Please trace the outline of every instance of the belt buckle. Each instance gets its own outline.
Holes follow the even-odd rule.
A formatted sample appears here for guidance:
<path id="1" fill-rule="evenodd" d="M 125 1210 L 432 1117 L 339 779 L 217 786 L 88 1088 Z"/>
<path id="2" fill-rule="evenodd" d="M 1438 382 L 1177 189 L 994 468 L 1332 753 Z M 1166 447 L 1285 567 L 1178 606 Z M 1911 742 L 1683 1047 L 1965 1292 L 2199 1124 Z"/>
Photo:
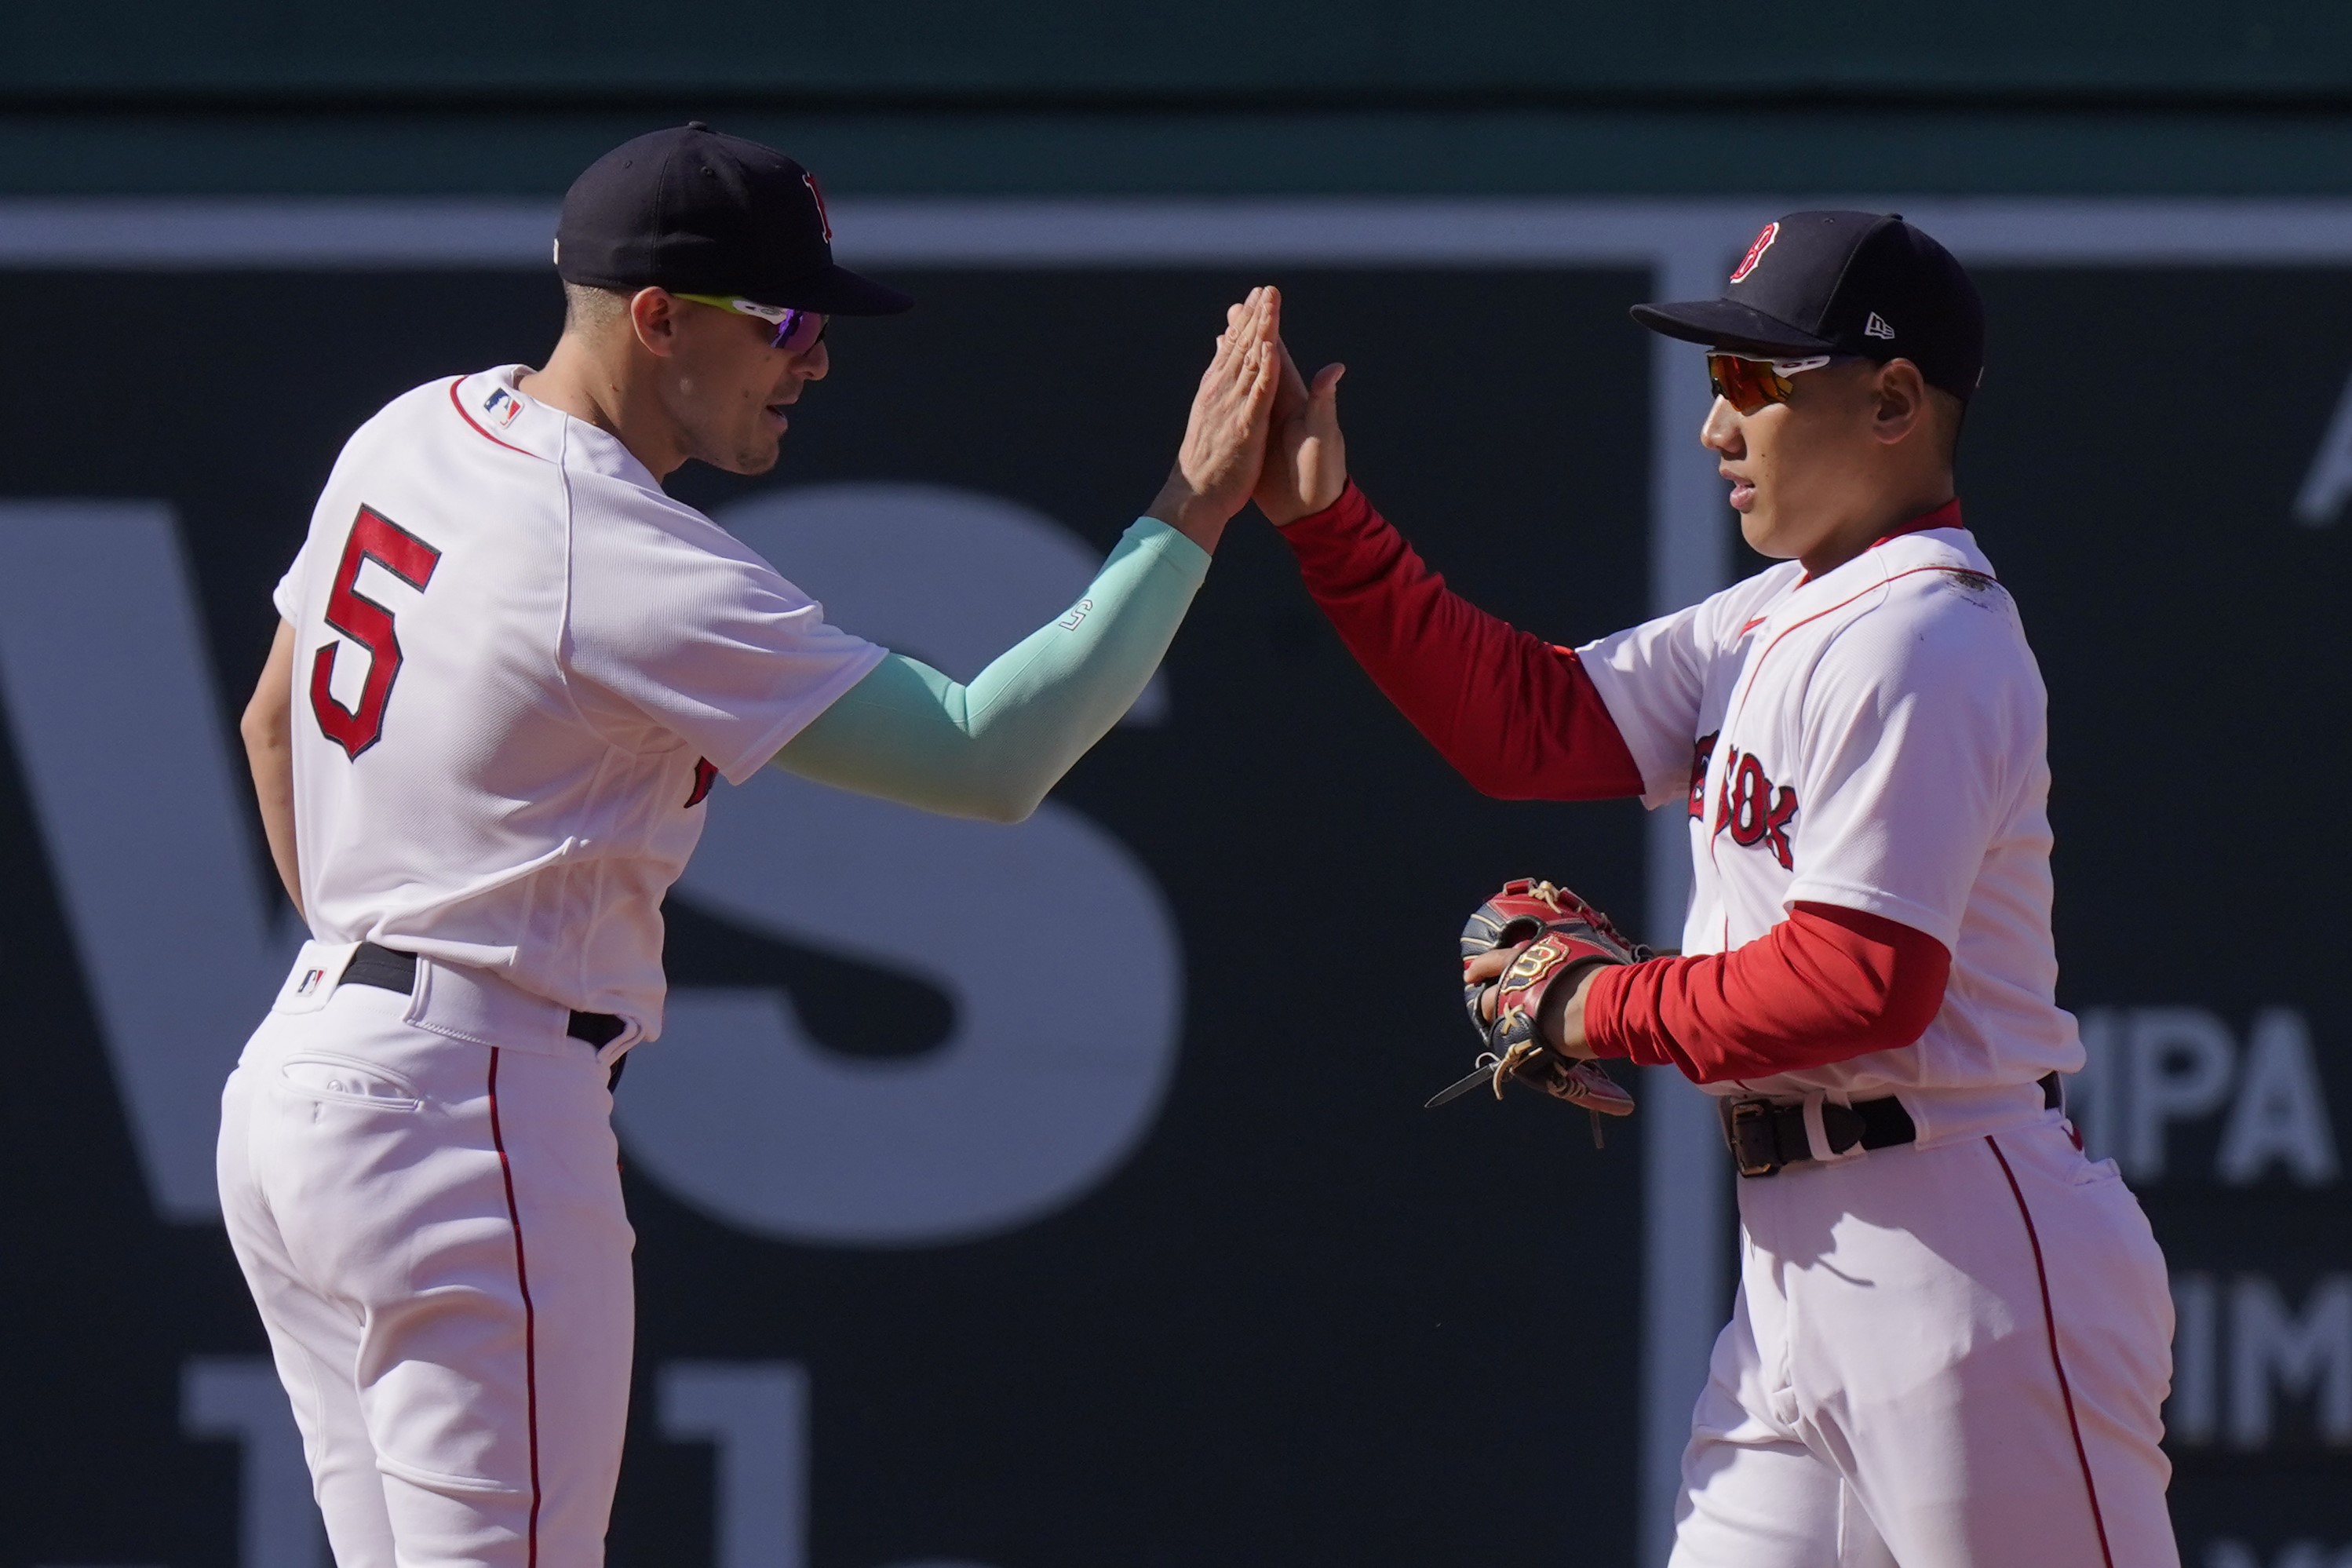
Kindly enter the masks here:
<path id="1" fill-rule="evenodd" d="M 1778 1152 L 1769 1119 L 1774 1105 L 1767 1100 L 1751 1099 L 1729 1101 L 1726 1118 L 1726 1139 L 1738 1174 L 1745 1179 L 1775 1174 L 1785 1163 L 1776 1157 Z"/>

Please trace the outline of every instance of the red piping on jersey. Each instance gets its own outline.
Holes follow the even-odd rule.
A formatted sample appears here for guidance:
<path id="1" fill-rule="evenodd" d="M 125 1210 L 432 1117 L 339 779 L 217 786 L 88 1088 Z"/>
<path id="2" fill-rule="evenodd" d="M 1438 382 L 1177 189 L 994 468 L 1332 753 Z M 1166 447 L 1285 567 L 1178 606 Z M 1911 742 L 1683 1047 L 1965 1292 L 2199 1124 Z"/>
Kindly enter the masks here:
<path id="1" fill-rule="evenodd" d="M 2093 1477 L 2061 1355 L 2044 1262 L 2035 1226 L 2016 1177 L 1995 1139 L 1989 1134 L 1985 1140 L 2001 1168 L 2024 1224 L 2033 1255 L 2052 1359 L 2074 1447 L 2083 1476 L 2094 1523 L 2105 1568 L 2115 1567 Z"/>
<path id="2" fill-rule="evenodd" d="M 1906 534 L 1945 528 L 1962 528 L 1958 500 L 1955 498 L 1930 511 L 1895 528 L 1874 540 L 1867 549 L 1875 549 Z M 1814 574 L 1808 571 L 1801 575 L 1797 586 L 1801 588 L 1814 580 Z M 1748 623 L 1751 627 L 1763 618 Z M 1748 628 L 1743 626 L 1742 636 Z"/>
<path id="3" fill-rule="evenodd" d="M 1927 572 L 1956 573 L 1971 569 L 1942 565 L 1914 567 L 1884 578 L 1839 602 L 1806 616 L 1781 629 L 1757 657 L 1740 688 L 1738 700 L 1723 727 L 1727 731 L 1744 712 L 1744 706 L 1765 661 L 1783 638 L 1812 621 L 1829 616 L 1904 577 Z M 1717 863 L 1717 837 L 1710 833 L 1706 843 L 1710 863 Z M 1957 509 L 1957 501 L 1949 504 Z"/>
<path id="4" fill-rule="evenodd" d="M 1850 605 L 1871 593 L 1909 575 L 1933 572 L 1951 574 L 1966 572 L 1974 573 L 1974 568 L 1946 565 L 1930 565 L 1911 568 L 1886 576 L 1836 603 L 1804 617 L 1781 629 L 1767 646 L 1749 670 L 1740 696 L 1740 706 L 1742 710 L 1763 663 L 1779 643 L 1794 631 Z"/>
<path id="5" fill-rule="evenodd" d="M 506 442 L 489 432 L 477 421 L 465 408 L 457 395 L 457 389 L 464 378 L 454 379 L 449 384 L 449 395 L 453 406 L 467 425 L 485 438 L 506 449 L 543 460 L 540 455 Z"/>
<path id="6" fill-rule="evenodd" d="M 1875 549 L 1906 534 L 1946 528 L 1960 528 L 1964 526 L 1961 521 L 1960 502 L 1955 498 L 1928 512 L 1894 529 L 1874 541 L 1869 549 Z M 1770 618 L 1770 611 L 1748 621 L 1741 627 L 1738 635 L 1743 637 L 1751 630 Z M 1806 618 L 1807 622 L 1828 613 L 1853 600 L 1850 599 Z M 1814 580 L 1810 571 L 1801 578 L 1795 588 L 1801 589 Z M 1882 585 L 1911 573 L 1906 571 L 1881 580 Z M 1947 567 L 1924 567 L 1910 569 L 1914 571 L 1933 570 L 1958 570 Z M 1797 628 L 1792 625 L 1773 639 L 1776 644 L 1781 636 Z M 1799 621 L 1796 626 L 1802 626 L 1806 621 Z"/>
<path id="7" fill-rule="evenodd" d="M 488 1088 L 490 1127 L 494 1146 L 499 1157 L 515 1247 L 518 1282 L 524 1310 L 527 1431 L 531 1497 L 527 1539 L 527 1568 L 537 1568 L 537 1529 L 541 1502 L 536 1403 L 535 1360 L 535 1314 L 528 1283 L 523 1235 L 515 1192 L 511 1163 L 503 1142 L 497 1091 L 497 1079 L 501 1050 L 491 1047 Z"/>

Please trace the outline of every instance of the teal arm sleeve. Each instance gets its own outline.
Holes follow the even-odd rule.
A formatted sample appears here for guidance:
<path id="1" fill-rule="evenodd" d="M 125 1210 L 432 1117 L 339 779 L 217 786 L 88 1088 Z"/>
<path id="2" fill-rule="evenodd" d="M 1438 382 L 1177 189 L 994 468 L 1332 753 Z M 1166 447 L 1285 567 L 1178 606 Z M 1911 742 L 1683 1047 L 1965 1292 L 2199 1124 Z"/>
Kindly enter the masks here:
<path id="1" fill-rule="evenodd" d="M 1012 823 L 1025 818 L 1066 772 L 1127 711 L 1159 664 L 1207 571 L 1208 554 L 1165 523 L 1146 518 L 1130 526 L 1083 596 L 1070 609 L 996 659 L 966 687 L 915 659 L 893 653 L 782 748 L 773 764 L 804 778 L 949 815 Z"/>

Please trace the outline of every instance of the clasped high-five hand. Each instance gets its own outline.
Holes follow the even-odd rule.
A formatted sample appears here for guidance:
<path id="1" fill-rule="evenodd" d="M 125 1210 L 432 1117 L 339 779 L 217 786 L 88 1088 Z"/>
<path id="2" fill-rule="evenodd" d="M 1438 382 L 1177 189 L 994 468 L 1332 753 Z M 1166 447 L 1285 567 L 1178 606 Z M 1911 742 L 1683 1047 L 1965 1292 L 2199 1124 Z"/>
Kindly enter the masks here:
<path id="1" fill-rule="evenodd" d="M 1168 523 L 1213 552 L 1226 522 L 1249 500 L 1278 525 L 1326 509 L 1339 499 L 1348 480 L 1344 443 L 1338 421 L 1336 390 L 1346 367 L 1336 363 L 1320 369 L 1309 385 L 1279 337 L 1281 298 L 1278 289 L 1264 285 L 1228 309 L 1227 324 L 1196 392 L 1183 441 L 1169 478 L 1147 514 Z"/>
<path id="2" fill-rule="evenodd" d="M 1348 475 L 1344 440 L 1338 420 L 1336 389 L 1347 368 L 1339 363 L 1324 366 L 1308 384 L 1277 335 L 1273 345 L 1281 369 L 1263 468 L 1252 499 L 1277 527 L 1329 508 L 1344 491 Z"/>
<path id="3" fill-rule="evenodd" d="M 1280 296 L 1271 286 L 1254 289 L 1244 301 L 1229 308 L 1227 327 L 1199 384 L 1176 462 L 1148 515 L 1171 524 L 1205 550 L 1213 551 L 1226 521 L 1248 501 L 1260 478 L 1280 375 L 1278 333 Z"/>

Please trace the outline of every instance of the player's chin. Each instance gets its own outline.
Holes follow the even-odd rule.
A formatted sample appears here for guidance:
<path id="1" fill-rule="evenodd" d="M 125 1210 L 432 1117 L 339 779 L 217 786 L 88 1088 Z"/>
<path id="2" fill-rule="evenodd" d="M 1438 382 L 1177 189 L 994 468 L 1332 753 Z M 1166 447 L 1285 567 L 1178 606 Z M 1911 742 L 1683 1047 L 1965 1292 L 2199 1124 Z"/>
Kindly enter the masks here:
<path id="1" fill-rule="evenodd" d="M 1750 549 L 1769 558 L 1784 559 L 1792 557 L 1797 552 L 1778 546 L 1778 531 L 1770 508 L 1754 506 L 1738 513 L 1740 531 L 1744 541 Z"/>
<path id="2" fill-rule="evenodd" d="M 747 435 L 734 444 L 723 458 L 713 459 L 714 465 L 732 473 L 748 477 L 764 474 L 777 466 L 781 457 L 782 433 L 762 432 Z"/>

